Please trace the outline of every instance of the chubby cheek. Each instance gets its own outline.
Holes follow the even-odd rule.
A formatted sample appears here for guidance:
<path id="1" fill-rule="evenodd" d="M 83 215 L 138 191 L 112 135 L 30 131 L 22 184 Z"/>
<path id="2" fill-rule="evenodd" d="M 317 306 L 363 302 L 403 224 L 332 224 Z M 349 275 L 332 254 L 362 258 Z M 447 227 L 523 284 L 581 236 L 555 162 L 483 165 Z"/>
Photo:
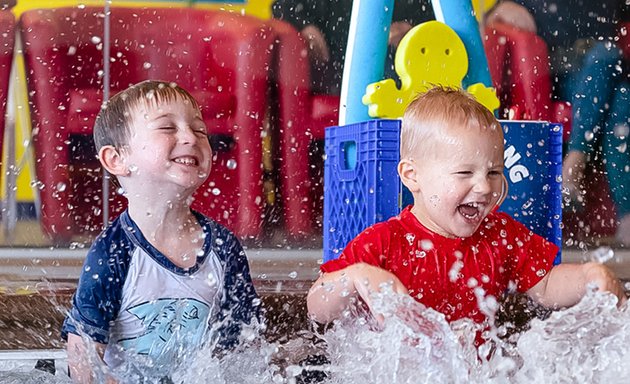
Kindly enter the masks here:
<path id="1" fill-rule="evenodd" d="M 504 183 L 501 179 L 501 181 L 498 181 L 496 185 L 493 185 L 492 200 L 493 204 L 495 204 L 495 205 L 500 202 L 505 196 L 503 195 L 507 194 L 507 191 L 503 189 L 507 188 L 507 185 L 504 185 Z"/>
<path id="2" fill-rule="evenodd" d="M 200 172 L 199 177 L 204 179 L 204 180 L 209 176 L 212 169 L 212 161 L 210 160 L 206 160 L 208 161 L 204 161 L 203 167 L 202 167 Z"/>
<path id="3" fill-rule="evenodd" d="M 455 209 L 458 204 L 458 191 L 456 187 L 451 183 L 447 183 L 431 191 L 426 198 L 426 204 L 429 208 L 435 210 L 439 210 L 443 214 L 451 211 Z"/>
<path id="4" fill-rule="evenodd" d="M 212 169 L 214 153 L 209 146 L 205 156 L 204 157 L 202 165 L 202 169 L 204 169 L 206 174 L 206 178 L 210 173 Z"/>
<path id="5" fill-rule="evenodd" d="M 450 211 L 455 210 L 461 202 L 462 197 L 459 189 L 455 183 L 450 183 L 444 186 L 442 195 L 443 205 L 444 208 Z"/>

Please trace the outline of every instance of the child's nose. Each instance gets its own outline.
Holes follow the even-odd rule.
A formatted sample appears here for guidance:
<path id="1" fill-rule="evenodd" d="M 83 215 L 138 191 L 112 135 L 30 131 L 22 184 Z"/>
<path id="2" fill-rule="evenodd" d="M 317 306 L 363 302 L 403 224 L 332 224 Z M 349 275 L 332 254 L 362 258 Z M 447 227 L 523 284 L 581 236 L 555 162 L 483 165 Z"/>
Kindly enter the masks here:
<path id="1" fill-rule="evenodd" d="M 180 135 L 178 135 L 181 142 L 186 143 L 192 143 L 197 142 L 198 138 L 194 131 L 191 127 L 184 127 L 178 130 Z"/>
<path id="2" fill-rule="evenodd" d="M 482 194 L 486 194 L 491 192 L 492 190 L 492 186 L 489 179 L 486 177 L 478 177 L 474 185 L 474 186 L 473 190 L 478 193 Z"/>

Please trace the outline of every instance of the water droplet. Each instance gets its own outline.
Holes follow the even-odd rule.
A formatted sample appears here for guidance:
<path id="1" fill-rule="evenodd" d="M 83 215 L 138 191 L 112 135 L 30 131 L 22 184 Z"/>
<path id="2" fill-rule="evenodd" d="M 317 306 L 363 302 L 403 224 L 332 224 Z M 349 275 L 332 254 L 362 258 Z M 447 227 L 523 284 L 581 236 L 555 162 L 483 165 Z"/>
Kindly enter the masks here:
<path id="1" fill-rule="evenodd" d="M 625 124 L 618 124 L 614 127 L 613 131 L 616 138 L 622 139 L 626 137 L 630 134 L 630 127 L 629 125 L 624 123 Z"/>
<path id="2" fill-rule="evenodd" d="M 590 130 L 587 130 L 584 135 L 585 139 L 589 142 L 593 140 L 594 138 L 594 132 Z"/>
<path id="3" fill-rule="evenodd" d="M 425 239 L 424 239 L 420 241 L 420 245 L 421 249 L 425 251 L 429 251 L 433 249 L 434 246 L 431 240 Z"/>
<path id="4" fill-rule="evenodd" d="M 590 257 L 591 261 L 597 262 L 600 263 L 604 263 L 610 260 L 614 257 L 614 251 L 609 247 L 599 247 L 591 253 Z"/>

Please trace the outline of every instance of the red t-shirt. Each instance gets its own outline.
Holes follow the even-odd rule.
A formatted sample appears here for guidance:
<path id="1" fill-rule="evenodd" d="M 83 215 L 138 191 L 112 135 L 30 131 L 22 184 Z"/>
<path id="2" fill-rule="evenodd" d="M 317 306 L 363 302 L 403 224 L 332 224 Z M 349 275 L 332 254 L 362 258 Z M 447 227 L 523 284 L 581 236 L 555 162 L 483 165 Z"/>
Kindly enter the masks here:
<path id="1" fill-rule="evenodd" d="M 444 314 L 449 322 L 467 317 L 481 324 L 486 318 L 479 310 L 474 288 L 481 287 L 487 294 L 499 298 L 507 289 L 511 282 L 519 292 L 525 292 L 535 285 L 551 270 L 558 247 L 532 232 L 505 213 L 493 212 L 486 217 L 475 234 L 467 238 L 447 238 L 434 233 L 423 226 L 411 212 L 411 207 L 407 207 L 397 216 L 368 228 L 350 242 L 338 259 L 332 260 L 321 266 L 322 272 L 333 272 L 359 262 L 364 262 L 388 270 L 397 276 L 417 301 Z"/>

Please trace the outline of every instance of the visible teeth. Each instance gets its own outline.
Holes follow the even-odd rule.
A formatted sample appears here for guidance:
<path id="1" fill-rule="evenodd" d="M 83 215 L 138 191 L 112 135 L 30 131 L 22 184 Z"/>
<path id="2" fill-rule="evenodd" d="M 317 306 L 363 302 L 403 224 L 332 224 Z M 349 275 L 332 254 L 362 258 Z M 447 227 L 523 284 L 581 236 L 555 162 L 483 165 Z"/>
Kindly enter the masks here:
<path id="1" fill-rule="evenodd" d="M 178 158 L 174 159 L 174 162 L 186 165 L 193 165 L 195 164 L 195 160 L 191 158 Z"/>
<path id="2" fill-rule="evenodd" d="M 480 204 L 476 202 L 470 202 L 472 203 L 468 203 L 462 204 L 459 210 L 460 214 L 461 214 L 466 218 L 472 220 L 478 217 L 480 213 L 479 208 Z"/>

